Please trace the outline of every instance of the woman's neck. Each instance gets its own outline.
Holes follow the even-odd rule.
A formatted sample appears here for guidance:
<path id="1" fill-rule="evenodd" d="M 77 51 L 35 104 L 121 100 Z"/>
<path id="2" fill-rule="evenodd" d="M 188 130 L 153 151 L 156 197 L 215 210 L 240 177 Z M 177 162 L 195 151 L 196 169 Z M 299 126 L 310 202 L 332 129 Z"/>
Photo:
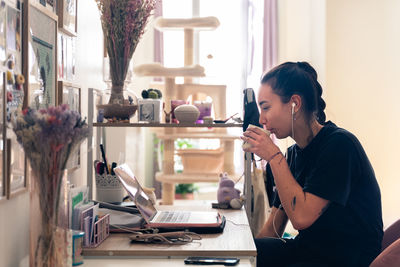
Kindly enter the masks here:
<path id="1" fill-rule="evenodd" d="M 298 121 L 298 123 L 297 128 L 296 126 L 294 130 L 295 132 L 295 140 L 297 145 L 302 149 L 306 147 L 313 139 L 319 132 L 323 127 L 322 125 L 317 122 L 317 120 L 313 120 L 311 123 L 307 123 L 304 121 L 302 122 Z"/>

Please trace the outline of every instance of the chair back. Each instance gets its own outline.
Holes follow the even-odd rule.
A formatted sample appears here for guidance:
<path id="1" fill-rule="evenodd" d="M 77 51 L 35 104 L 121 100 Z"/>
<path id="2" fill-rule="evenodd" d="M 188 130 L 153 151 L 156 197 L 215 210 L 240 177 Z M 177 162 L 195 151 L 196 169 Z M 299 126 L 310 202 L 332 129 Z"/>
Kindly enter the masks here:
<path id="1" fill-rule="evenodd" d="M 385 229 L 383 238 L 382 243 L 382 251 L 385 249 L 395 241 L 400 238 L 400 219 L 399 219 L 388 227 L 389 228 Z"/>
<path id="2" fill-rule="evenodd" d="M 399 219 L 388 227 L 384 232 L 382 243 L 382 251 L 374 260 L 369 267 L 385 267 L 400 266 L 400 219 Z"/>

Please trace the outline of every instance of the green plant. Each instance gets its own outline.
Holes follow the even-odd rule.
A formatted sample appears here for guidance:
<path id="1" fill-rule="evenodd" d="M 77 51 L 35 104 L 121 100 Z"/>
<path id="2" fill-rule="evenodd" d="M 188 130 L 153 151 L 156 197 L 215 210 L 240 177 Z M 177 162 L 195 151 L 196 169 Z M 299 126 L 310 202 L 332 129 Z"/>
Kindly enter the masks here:
<path id="1" fill-rule="evenodd" d="M 178 194 L 183 194 L 196 192 L 198 191 L 198 187 L 194 184 L 193 183 L 189 184 L 176 184 L 175 189 L 175 193 Z"/>
<path id="2" fill-rule="evenodd" d="M 193 144 L 188 140 L 190 139 L 177 139 L 175 142 L 175 146 L 179 149 L 186 149 L 193 148 Z"/>

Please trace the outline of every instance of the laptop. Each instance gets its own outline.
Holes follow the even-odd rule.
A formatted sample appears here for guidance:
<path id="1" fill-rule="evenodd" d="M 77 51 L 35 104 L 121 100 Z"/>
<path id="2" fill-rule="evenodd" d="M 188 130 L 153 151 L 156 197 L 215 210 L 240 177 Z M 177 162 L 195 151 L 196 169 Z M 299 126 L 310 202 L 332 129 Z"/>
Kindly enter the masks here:
<path id="1" fill-rule="evenodd" d="M 217 212 L 211 211 L 158 211 L 149 198 L 144 192 L 139 182 L 127 164 L 123 164 L 114 168 L 114 171 L 120 180 L 123 186 L 127 192 L 146 222 L 147 227 L 160 228 L 183 229 L 188 229 L 192 231 L 206 233 L 211 233 L 222 232 L 225 224 L 225 218 Z"/>

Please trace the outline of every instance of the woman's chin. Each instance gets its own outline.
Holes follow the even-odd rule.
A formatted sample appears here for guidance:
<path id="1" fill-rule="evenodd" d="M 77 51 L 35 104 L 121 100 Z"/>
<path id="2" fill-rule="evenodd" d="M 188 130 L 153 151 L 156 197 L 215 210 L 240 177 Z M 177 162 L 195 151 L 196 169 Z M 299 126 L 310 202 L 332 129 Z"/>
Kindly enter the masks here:
<path id="1" fill-rule="evenodd" d="M 280 133 L 274 133 L 272 134 L 276 137 L 274 138 L 280 139 L 278 140 L 284 139 L 288 137 L 286 134 L 285 136 L 278 134 Z"/>

